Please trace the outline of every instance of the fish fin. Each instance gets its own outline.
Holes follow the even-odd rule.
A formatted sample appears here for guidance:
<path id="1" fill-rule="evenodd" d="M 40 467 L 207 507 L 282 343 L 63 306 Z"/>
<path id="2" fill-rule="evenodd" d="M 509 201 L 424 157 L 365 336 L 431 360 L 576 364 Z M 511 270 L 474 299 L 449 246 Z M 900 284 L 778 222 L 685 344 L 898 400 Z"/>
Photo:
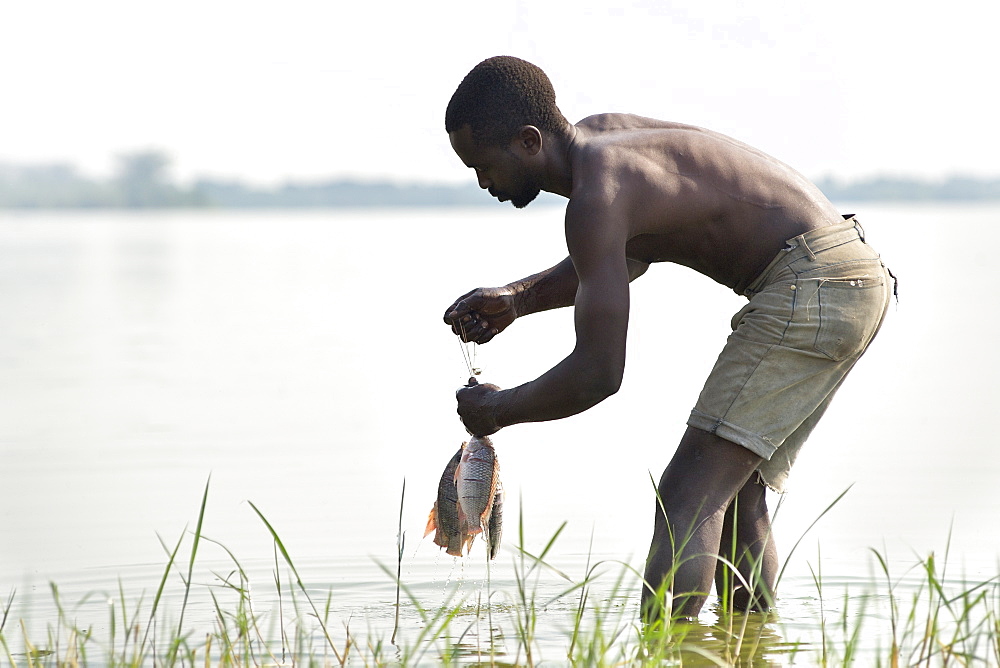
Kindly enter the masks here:
<path id="1" fill-rule="evenodd" d="M 432 532 L 438 529 L 437 522 L 437 502 L 435 502 L 429 515 L 425 529 L 424 537 L 428 536 Z"/>
<path id="2" fill-rule="evenodd" d="M 493 505 L 492 496 L 491 501 L 480 517 L 478 518 L 479 522 L 477 533 L 485 532 L 484 535 L 488 537 L 488 526 L 492 513 Z"/>

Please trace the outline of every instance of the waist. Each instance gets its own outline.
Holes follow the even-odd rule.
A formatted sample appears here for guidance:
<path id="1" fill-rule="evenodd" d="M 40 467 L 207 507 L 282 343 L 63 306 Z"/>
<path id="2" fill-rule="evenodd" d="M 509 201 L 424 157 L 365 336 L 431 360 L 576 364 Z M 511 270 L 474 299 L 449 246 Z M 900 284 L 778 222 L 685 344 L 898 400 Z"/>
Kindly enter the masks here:
<path id="1" fill-rule="evenodd" d="M 740 293 L 750 298 L 769 283 L 769 277 L 777 268 L 805 258 L 815 261 L 817 254 L 853 241 L 864 241 L 864 230 L 853 215 L 846 216 L 843 223 L 814 229 L 790 239 L 786 240 L 786 247 L 779 251 L 771 263 Z"/>

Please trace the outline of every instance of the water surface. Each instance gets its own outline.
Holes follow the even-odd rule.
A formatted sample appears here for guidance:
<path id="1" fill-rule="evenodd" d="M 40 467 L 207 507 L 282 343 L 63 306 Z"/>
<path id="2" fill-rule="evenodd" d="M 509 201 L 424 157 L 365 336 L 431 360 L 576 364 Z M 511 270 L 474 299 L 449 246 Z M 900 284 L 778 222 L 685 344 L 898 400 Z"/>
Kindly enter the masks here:
<path id="1" fill-rule="evenodd" d="M 273 588 L 274 552 L 270 535 L 247 502 L 264 511 L 315 590 L 337 592 L 336 614 L 391 625 L 395 589 L 374 560 L 394 565 L 402 484 L 405 479 L 403 576 L 429 606 L 447 599 L 450 584 L 478 597 L 485 578 L 480 544 L 469 561 L 457 563 L 421 537 L 441 469 L 465 436 L 454 410 L 454 391 L 468 376 L 460 345 L 440 320 L 446 305 L 473 286 L 500 284 L 550 266 L 566 255 L 558 207 L 518 212 L 503 210 L 1 213 L 0 228 L 0 595 L 16 587 L 14 613 L 42 633 L 52 614 L 50 580 L 98 624 L 119 587 L 148 601 L 166 562 L 161 540 L 171 546 L 195 523 L 205 483 L 212 477 L 203 533 L 231 550 L 266 591 Z M 843 389 L 797 463 L 774 525 L 782 557 L 840 492 L 851 489 L 806 537 L 788 563 L 775 635 L 788 642 L 811 634 L 815 568 L 842 589 L 872 573 L 872 546 L 906 569 L 915 559 L 950 549 L 950 573 L 984 580 L 996 573 L 1000 469 L 993 426 L 1000 365 L 992 350 L 998 318 L 989 286 L 1000 229 L 1000 209 L 994 206 L 864 205 L 853 209 L 900 281 L 900 296 L 882 332 Z M 668 460 L 742 298 L 687 269 L 659 264 L 633 285 L 628 364 L 623 391 L 584 415 L 553 423 L 514 426 L 495 436 L 506 490 L 507 546 L 515 542 L 517 516 L 523 515 L 527 549 L 540 550 L 563 522 L 567 522 L 549 560 L 581 579 L 589 559 L 627 562 L 641 569 L 652 521 L 651 484 Z M 483 380 L 507 386 L 533 379 L 571 351 L 571 312 L 564 310 L 528 317 L 476 352 Z M 224 550 L 207 542 L 200 553 L 204 584 L 232 566 Z M 510 596 L 515 584 L 509 550 L 489 573 L 494 597 Z M 191 619 L 212 621 L 211 599 L 203 594 L 191 603 Z M 542 631 L 559 659 L 564 633 L 555 621 Z M 180 607 L 179 579 L 172 578 L 166 600 Z M 538 585 L 554 596 L 564 584 L 554 576 Z M 634 609 L 637 594 L 621 604 Z"/>

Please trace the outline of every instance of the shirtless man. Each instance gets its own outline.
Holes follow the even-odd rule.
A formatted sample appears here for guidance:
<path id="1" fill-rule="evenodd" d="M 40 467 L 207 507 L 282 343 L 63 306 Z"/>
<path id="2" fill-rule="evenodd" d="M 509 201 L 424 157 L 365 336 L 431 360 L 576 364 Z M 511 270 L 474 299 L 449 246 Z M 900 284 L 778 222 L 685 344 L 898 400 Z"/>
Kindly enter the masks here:
<path id="1" fill-rule="evenodd" d="M 750 299 L 732 321 L 733 332 L 700 395 L 679 446 L 659 481 L 653 538 L 646 566 L 642 608 L 647 618 L 658 618 L 668 605 L 675 616 L 697 616 L 713 584 L 741 609 L 765 609 L 772 603 L 778 566 L 765 496 L 767 487 L 780 491 L 796 454 L 838 387 L 880 327 L 890 299 L 890 276 L 852 217 L 842 216 L 814 185 L 780 161 L 726 136 L 697 127 L 622 114 L 599 114 L 572 125 L 559 113 L 550 81 L 539 68 L 516 58 L 496 57 L 482 62 L 464 78 L 447 107 L 446 129 L 455 152 L 490 194 L 521 209 L 543 190 L 567 197 L 565 233 L 569 257 L 548 269 L 505 286 L 472 290 L 446 309 L 445 320 L 462 339 L 485 344 L 522 315 L 573 305 L 577 344 L 571 354 L 535 380 L 506 390 L 485 383 L 458 390 L 458 413 L 473 435 L 489 435 L 508 425 L 564 418 L 586 410 L 618 391 L 623 378 L 629 310 L 629 283 L 659 261 L 688 266 Z M 742 580 L 727 573 L 717 555 L 737 562 Z"/>

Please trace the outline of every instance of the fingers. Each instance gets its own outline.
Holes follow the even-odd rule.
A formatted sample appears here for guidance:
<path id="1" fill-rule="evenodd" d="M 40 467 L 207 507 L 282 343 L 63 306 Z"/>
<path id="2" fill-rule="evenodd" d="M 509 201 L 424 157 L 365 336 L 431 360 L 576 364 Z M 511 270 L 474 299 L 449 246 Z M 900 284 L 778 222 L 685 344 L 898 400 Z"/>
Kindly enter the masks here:
<path id="1" fill-rule="evenodd" d="M 457 335 L 465 342 L 486 343 L 499 333 L 499 328 L 491 326 L 490 322 L 482 318 L 479 314 L 473 313 L 469 313 L 452 321 L 452 331 Z"/>
<path id="2" fill-rule="evenodd" d="M 478 339 L 477 343 L 484 344 L 491 340 L 499 333 L 499 329 L 495 328 L 487 328 L 484 332 L 482 336 Z"/>
<path id="3" fill-rule="evenodd" d="M 483 304 L 481 289 L 477 289 L 468 293 L 454 303 L 446 312 L 444 318 L 445 322 L 450 325 L 453 333 L 466 342 L 481 342 L 482 336 L 489 331 L 489 322 L 484 320 L 479 311 Z"/>
<path id="4" fill-rule="evenodd" d="M 466 342 L 485 343 L 491 340 L 508 324 L 505 320 L 509 311 L 509 305 L 500 298 L 489 295 L 485 288 L 477 288 L 462 296 L 445 311 L 444 320 L 451 328 L 453 333 Z M 492 322 L 487 318 L 499 319 L 499 322 Z"/>
<path id="5" fill-rule="evenodd" d="M 453 321 L 458 317 L 470 311 L 472 307 L 467 302 L 468 298 L 482 288 L 477 288 L 466 293 L 460 297 L 445 311 L 444 318 L 445 322 L 453 325 Z"/>

